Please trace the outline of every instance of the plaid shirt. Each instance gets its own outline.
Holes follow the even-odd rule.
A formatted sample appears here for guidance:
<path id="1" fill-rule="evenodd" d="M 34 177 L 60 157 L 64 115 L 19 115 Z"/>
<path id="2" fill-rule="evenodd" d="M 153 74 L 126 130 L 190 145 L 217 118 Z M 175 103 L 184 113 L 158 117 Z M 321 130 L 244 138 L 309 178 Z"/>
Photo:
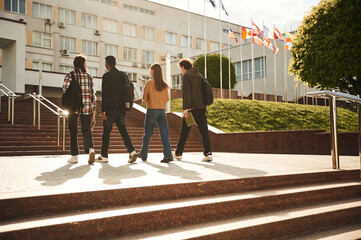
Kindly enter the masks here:
<path id="1" fill-rule="evenodd" d="M 95 109 L 96 105 L 95 104 L 96 98 L 94 90 L 94 82 L 93 78 L 90 74 L 86 73 L 78 72 L 78 73 L 74 71 L 74 76 L 76 81 L 77 79 L 79 83 L 81 88 L 82 94 L 82 101 L 85 107 L 81 109 L 81 114 L 84 115 L 88 115 L 92 114 Z M 65 92 L 69 86 L 71 81 L 72 81 L 71 74 L 70 72 L 66 74 L 63 85 L 63 92 Z M 78 110 L 74 113 L 79 114 Z"/>

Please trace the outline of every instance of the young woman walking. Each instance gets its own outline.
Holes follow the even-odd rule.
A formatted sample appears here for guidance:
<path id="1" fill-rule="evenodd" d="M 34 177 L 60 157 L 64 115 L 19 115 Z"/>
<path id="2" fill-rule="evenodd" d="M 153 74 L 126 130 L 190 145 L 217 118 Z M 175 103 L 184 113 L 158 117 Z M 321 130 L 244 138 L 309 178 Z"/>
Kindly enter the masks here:
<path id="1" fill-rule="evenodd" d="M 170 143 L 168 124 L 167 117 L 165 111 L 167 101 L 169 101 L 168 89 L 168 85 L 163 81 L 162 72 L 161 66 L 156 63 L 151 66 L 150 70 L 150 74 L 152 79 L 147 81 L 144 90 L 143 96 L 143 100 L 147 105 L 147 110 L 146 117 L 144 125 L 144 131 L 142 147 L 138 155 L 143 161 L 147 160 L 150 142 L 156 123 L 158 123 L 158 128 L 160 132 L 161 142 L 162 140 L 164 158 L 160 161 L 163 163 L 169 163 L 173 160 Z"/>

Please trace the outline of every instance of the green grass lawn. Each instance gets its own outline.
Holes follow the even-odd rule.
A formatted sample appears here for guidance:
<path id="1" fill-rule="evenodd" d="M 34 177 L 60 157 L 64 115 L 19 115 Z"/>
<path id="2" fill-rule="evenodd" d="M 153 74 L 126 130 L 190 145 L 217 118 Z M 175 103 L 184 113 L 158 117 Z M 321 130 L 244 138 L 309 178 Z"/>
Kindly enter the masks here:
<path id="1" fill-rule="evenodd" d="M 264 102 L 263 101 L 216 99 L 212 105 L 208 107 L 207 114 L 209 124 L 225 132 L 265 131 L 278 130 L 291 130 L 314 129 L 324 129 L 329 132 L 330 127 L 329 116 L 329 106 L 323 106 L 303 105 L 286 103 Z M 357 114 L 353 111 L 337 107 L 338 128 L 339 132 L 358 131 L 358 127 Z M 172 111 L 178 112 L 182 112 L 182 99 L 172 99 Z"/>

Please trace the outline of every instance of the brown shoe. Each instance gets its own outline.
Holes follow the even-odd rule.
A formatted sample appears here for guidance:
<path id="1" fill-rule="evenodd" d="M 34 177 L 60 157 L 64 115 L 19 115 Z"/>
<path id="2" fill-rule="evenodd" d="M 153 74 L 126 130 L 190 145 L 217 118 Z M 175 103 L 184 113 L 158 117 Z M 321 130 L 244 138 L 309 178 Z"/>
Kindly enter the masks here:
<path id="1" fill-rule="evenodd" d="M 95 152 L 90 152 L 89 155 L 88 162 L 89 164 L 93 164 L 95 161 Z"/>

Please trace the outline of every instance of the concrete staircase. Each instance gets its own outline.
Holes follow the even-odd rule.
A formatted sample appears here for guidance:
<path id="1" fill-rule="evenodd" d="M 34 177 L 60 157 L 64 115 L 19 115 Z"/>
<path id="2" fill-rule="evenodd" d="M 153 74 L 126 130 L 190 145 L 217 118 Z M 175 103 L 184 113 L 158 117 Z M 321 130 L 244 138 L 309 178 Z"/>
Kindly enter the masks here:
<path id="1" fill-rule="evenodd" d="M 39 130 L 33 126 L 33 107 L 32 99 L 19 100 L 15 102 L 15 125 L 9 124 L 7 120 L 7 99 L 3 98 L 1 103 L 0 122 L 0 156 L 30 155 L 65 154 L 69 154 L 69 137 L 68 130 L 66 130 L 66 150 L 62 152 L 62 146 L 57 146 L 57 120 L 56 115 L 41 105 L 41 129 Z M 138 152 L 142 144 L 142 137 L 144 132 L 143 127 L 143 120 L 132 118 L 128 113 L 127 120 L 127 127 L 133 143 Z M 109 153 L 125 153 L 126 150 L 121 137 L 115 125 L 111 134 L 111 139 L 109 149 Z M 93 134 L 93 138 L 96 152 L 100 152 L 101 147 L 102 125 L 102 121 L 99 114 L 101 110 L 101 103 L 97 102 L 97 122 Z M 200 139 L 189 138 L 185 147 L 185 152 L 203 152 L 202 143 Z M 150 152 L 163 152 L 162 146 L 158 129 L 156 128 L 150 144 Z M 170 129 L 170 135 L 172 150 L 176 147 L 180 129 Z M 80 152 L 83 153 L 82 142 L 82 136 L 79 123 L 79 135 L 78 139 Z M 48 98 L 60 107 L 60 99 L 56 98 Z M 66 123 L 66 129 L 68 129 L 68 123 Z"/>
<path id="2" fill-rule="evenodd" d="M 293 239 L 317 231 L 323 231 L 328 228 L 334 229 L 347 226 L 358 226 L 361 222 L 361 187 L 359 170 L 344 170 L 312 173 L 257 177 L 203 182 L 197 182 L 85 192 L 7 199 L 0 199 L 0 239 L 173 239 L 274 239 L 278 238 Z"/>

